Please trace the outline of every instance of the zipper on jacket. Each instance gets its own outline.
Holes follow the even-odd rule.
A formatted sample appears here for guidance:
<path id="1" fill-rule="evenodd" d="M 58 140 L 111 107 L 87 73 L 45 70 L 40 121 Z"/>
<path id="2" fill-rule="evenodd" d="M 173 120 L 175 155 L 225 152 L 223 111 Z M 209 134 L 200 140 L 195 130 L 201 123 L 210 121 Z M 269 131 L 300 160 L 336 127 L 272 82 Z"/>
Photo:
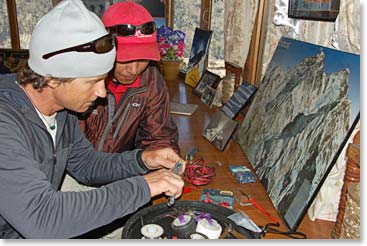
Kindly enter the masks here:
<path id="1" fill-rule="evenodd" d="M 127 115 L 132 104 L 130 103 L 129 103 L 124 110 L 121 117 L 120 118 L 116 128 L 113 134 L 113 135 L 114 140 L 117 136 L 123 124 L 123 123 L 127 117 Z M 146 87 L 142 87 L 134 90 L 129 94 L 128 95 L 124 100 L 129 100 L 131 97 L 144 92 L 148 91 L 148 88 Z M 118 113 L 117 112 L 113 120 L 117 117 Z M 119 111 L 123 109 L 120 106 Z"/>
<path id="2" fill-rule="evenodd" d="M 37 124 L 42 130 L 46 132 L 46 134 L 51 142 L 52 150 L 52 167 L 50 177 L 50 182 L 52 186 L 55 184 L 53 184 L 55 169 L 57 163 L 56 146 L 57 139 L 57 134 L 56 132 L 55 139 L 55 144 L 52 138 L 51 134 L 46 128 L 46 127 L 42 121 L 42 125 L 41 125 L 37 123 Z M 58 128 L 57 130 L 59 130 Z M 56 188 L 55 186 L 54 188 Z"/>
<path id="3" fill-rule="evenodd" d="M 131 103 L 128 103 L 124 110 L 116 128 L 113 134 L 113 139 L 115 139 L 122 125 L 122 124 L 125 120 L 128 112 L 131 106 Z"/>
<path id="4" fill-rule="evenodd" d="M 102 151 L 103 146 L 109 131 L 112 127 L 114 120 L 116 120 L 117 116 L 120 114 L 121 110 L 124 110 L 121 117 L 120 118 L 116 129 L 113 133 L 113 138 L 117 138 L 116 137 L 124 122 L 128 113 L 129 109 L 131 108 L 131 104 L 129 102 L 125 108 L 121 107 L 120 107 L 117 112 L 113 115 L 114 110 L 115 112 L 115 99 L 113 95 L 112 94 L 108 94 L 108 121 L 105 129 L 104 130 L 102 135 L 97 149 L 98 151 Z M 133 96 L 147 91 L 149 89 L 145 87 L 143 87 L 135 90 L 131 93 L 125 98 L 122 99 L 124 100 L 128 100 Z M 121 105 L 121 100 L 119 105 Z"/>
<path id="5" fill-rule="evenodd" d="M 112 127 L 113 118 L 115 103 L 115 99 L 113 95 L 111 94 L 107 94 L 108 106 L 108 119 L 107 124 L 102 134 L 97 150 L 100 151 L 102 150 L 104 142 L 107 136 L 108 132 Z"/>
<path id="6" fill-rule="evenodd" d="M 50 181 L 53 187 L 54 183 L 53 185 L 55 169 L 57 163 L 56 146 L 57 138 L 56 140 L 57 131 L 55 137 L 55 143 L 53 140 L 50 132 L 47 131 L 47 128 L 46 131 L 48 136 L 51 141 L 52 145 L 52 153 L 53 159 L 52 164 L 51 179 Z M 58 128 L 56 131 L 59 130 Z M 45 130 L 44 127 L 43 130 Z M 55 186 L 54 188 L 56 188 Z"/>

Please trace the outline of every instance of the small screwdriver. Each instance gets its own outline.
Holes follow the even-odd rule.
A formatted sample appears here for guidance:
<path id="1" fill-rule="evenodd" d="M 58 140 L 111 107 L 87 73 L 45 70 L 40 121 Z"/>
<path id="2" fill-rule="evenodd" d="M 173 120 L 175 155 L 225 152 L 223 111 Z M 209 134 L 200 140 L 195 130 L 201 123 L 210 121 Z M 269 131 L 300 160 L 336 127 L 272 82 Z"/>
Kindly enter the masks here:
<path id="1" fill-rule="evenodd" d="M 181 171 L 183 165 L 179 160 L 175 165 L 172 170 L 172 173 L 177 174 L 179 174 Z M 167 206 L 169 207 L 173 206 L 175 202 L 175 198 L 174 196 L 170 196 L 167 202 Z"/>

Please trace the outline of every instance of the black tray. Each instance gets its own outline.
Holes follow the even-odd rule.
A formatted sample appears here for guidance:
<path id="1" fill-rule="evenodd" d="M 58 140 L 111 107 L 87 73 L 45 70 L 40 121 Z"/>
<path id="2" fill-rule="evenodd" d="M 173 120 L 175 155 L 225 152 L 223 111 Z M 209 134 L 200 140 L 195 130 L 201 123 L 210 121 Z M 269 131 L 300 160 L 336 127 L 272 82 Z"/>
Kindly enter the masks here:
<path id="1" fill-rule="evenodd" d="M 143 236 L 140 231 L 143 225 L 150 224 L 157 224 L 163 227 L 164 231 L 162 238 L 170 239 L 175 236 L 171 226 L 172 221 L 181 213 L 195 212 L 195 214 L 206 213 L 210 213 L 211 217 L 216 220 L 223 227 L 222 233 L 223 233 L 225 226 L 231 224 L 234 229 L 248 239 L 260 239 L 260 234 L 248 230 L 242 227 L 238 226 L 231 220 L 226 217 L 236 212 L 232 210 L 221 206 L 208 203 L 193 201 L 176 201 L 174 206 L 169 208 L 166 203 L 162 203 L 144 208 L 133 215 L 126 223 L 123 229 L 122 235 L 122 239 L 141 239 Z M 225 239 L 236 238 L 229 234 Z"/>

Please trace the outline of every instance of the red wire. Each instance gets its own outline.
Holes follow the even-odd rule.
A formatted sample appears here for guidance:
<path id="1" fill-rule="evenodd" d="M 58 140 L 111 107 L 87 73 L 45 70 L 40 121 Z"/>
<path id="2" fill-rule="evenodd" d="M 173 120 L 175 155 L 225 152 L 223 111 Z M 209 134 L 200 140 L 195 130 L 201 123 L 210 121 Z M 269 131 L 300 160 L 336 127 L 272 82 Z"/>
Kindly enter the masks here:
<path id="1" fill-rule="evenodd" d="M 185 180 L 190 183 L 197 186 L 204 185 L 208 184 L 213 179 L 211 178 L 215 176 L 215 169 L 216 168 L 207 166 L 205 160 L 201 158 L 201 159 L 197 160 L 191 164 L 187 165 L 185 171 Z"/>

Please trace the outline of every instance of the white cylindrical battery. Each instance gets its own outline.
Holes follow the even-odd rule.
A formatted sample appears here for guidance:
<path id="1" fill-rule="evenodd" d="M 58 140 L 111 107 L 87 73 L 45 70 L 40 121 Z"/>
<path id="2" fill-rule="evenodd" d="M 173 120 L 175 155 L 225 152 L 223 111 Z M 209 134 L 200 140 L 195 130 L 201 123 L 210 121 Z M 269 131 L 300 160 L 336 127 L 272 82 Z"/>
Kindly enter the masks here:
<path id="1" fill-rule="evenodd" d="M 177 218 L 172 222 L 171 227 L 176 235 L 178 236 L 178 238 L 182 239 L 186 238 L 186 235 L 193 233 L 196 229 L 196 224 L 193 217 L 185 214 L 180 217 Z"/>
<path id="2" fill-rule="evenodd" d="M 202 239 L 207 239 L 209 238 L 205 235 L 199 232 L 195 232 L 193 233 L 188 235 L 187 238 L 188 239 L 195 239 L 193 240 Z"/>
<path id="3" fill-rule="evenodd" d="M 212 223 L 210 224 L 207 219 L 202 219 L 197 223 L 196 232 L 199 232 L 205 235 L 210 239 L 218 239 L 220 236 L 222 231 L 222 227 L 221 226 L 216 220 L 212 219 L 211 218 Z"/>
<path id="4" fill-rule="evenodd" d="M 145 239 L 159 239 L 163 233 L 164 232 L 163 228 L 159 225 L 155 224 L 146 224 L 148 225 L 144 225 L 141 229 L 141 233 Z"/>

